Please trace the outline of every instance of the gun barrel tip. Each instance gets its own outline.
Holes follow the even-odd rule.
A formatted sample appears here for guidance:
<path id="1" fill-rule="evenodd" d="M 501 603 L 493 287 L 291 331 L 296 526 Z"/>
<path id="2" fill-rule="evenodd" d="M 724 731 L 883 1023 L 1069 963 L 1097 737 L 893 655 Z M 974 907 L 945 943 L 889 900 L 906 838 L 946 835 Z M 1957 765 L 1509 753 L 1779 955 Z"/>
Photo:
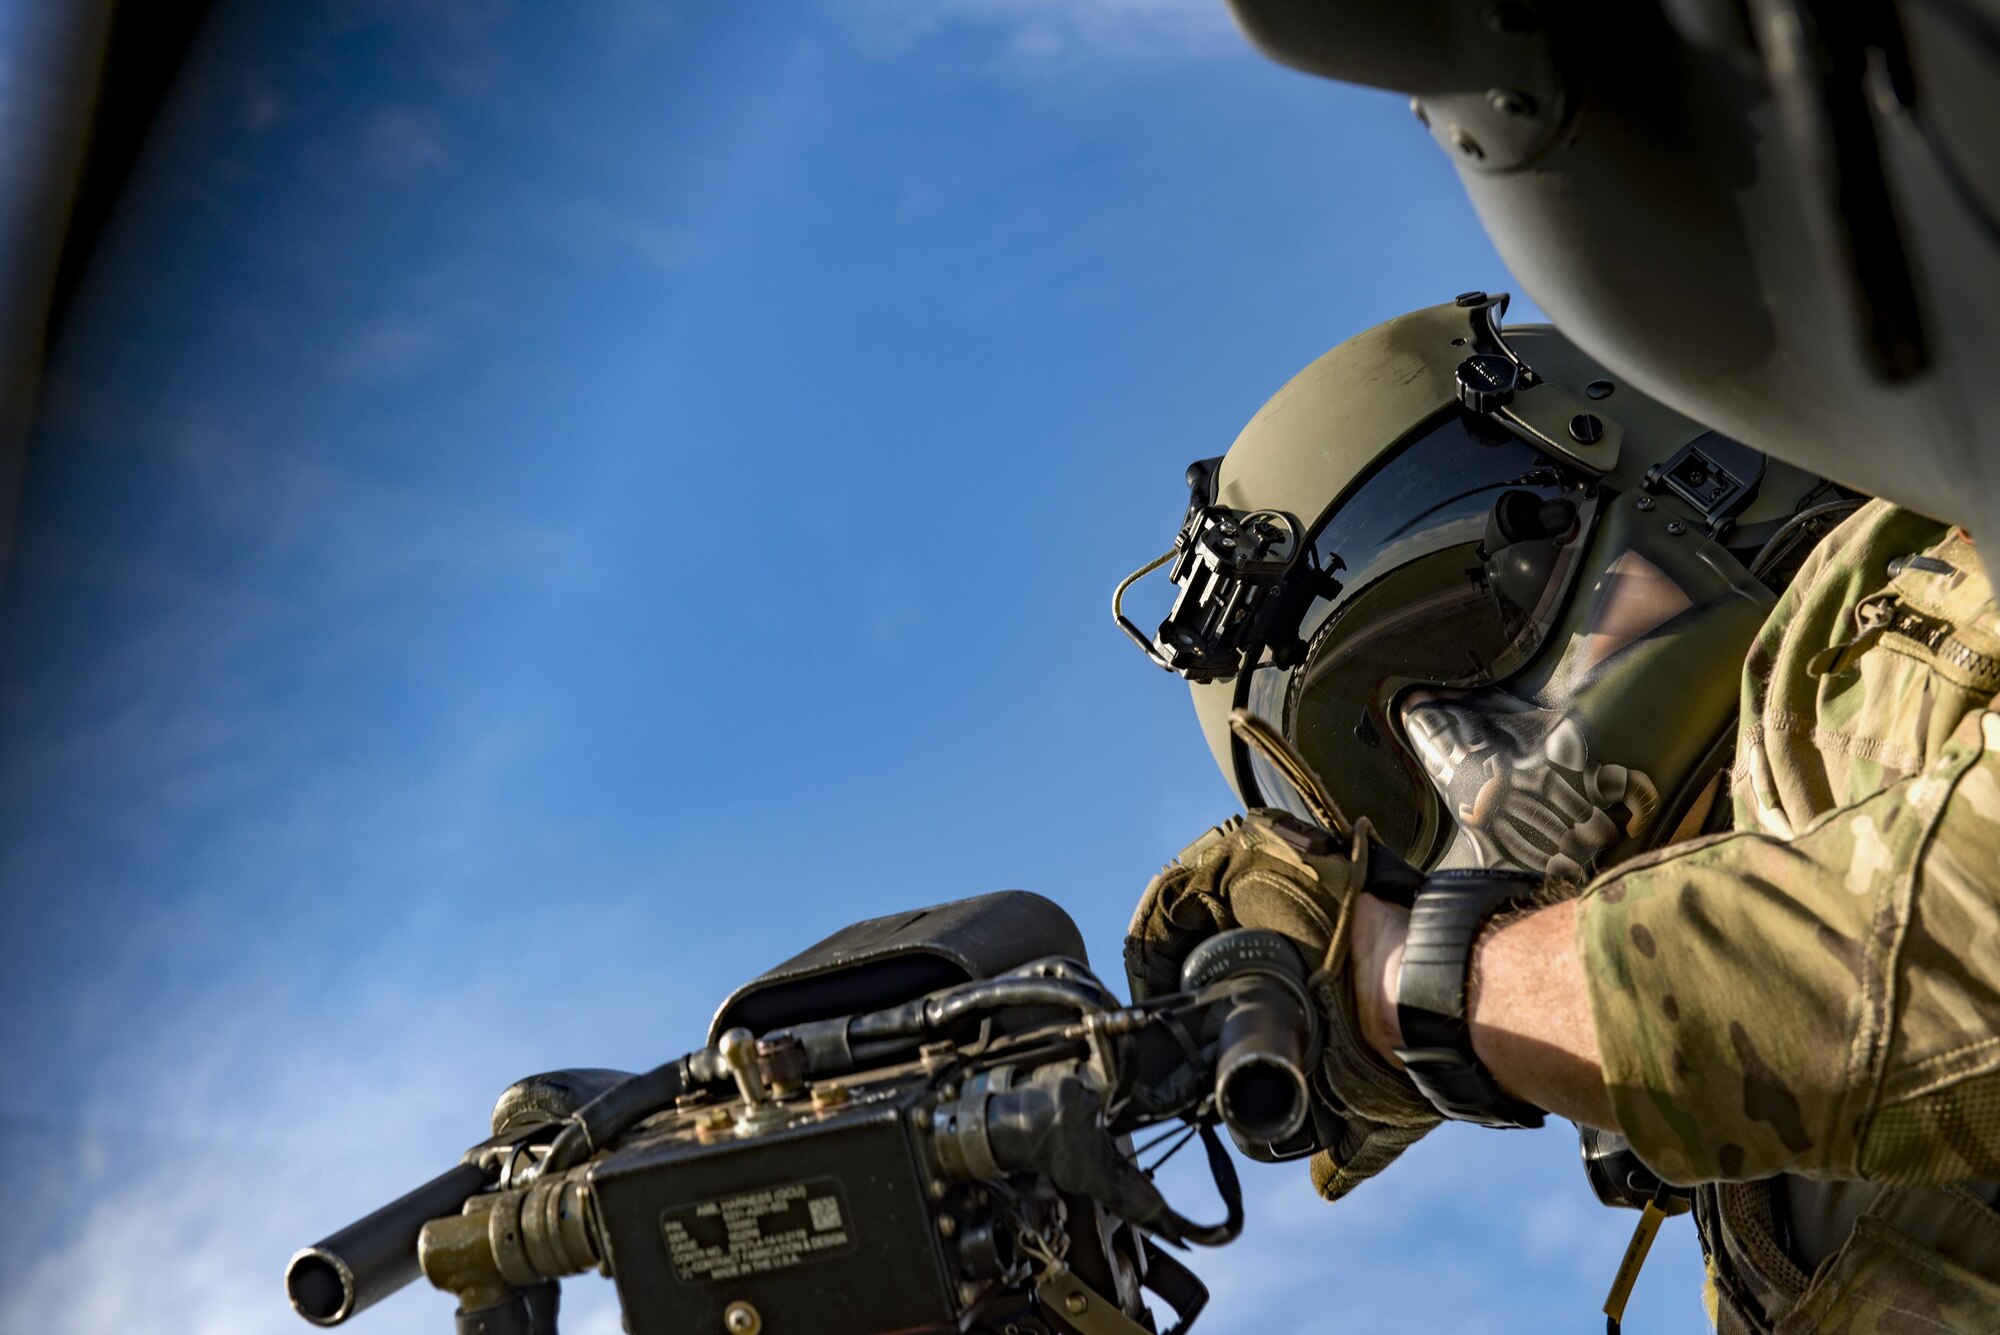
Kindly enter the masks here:
<path id="1" fill-rule="evenodd" d="M 351 1272 L 338 1256 L 316 1247 L 301 1250 L 291 1260 L 286 1269 L 286 1290 L 292 1306 L 305 1319 L 319 1326 L 333 1326 L 345 1320 L 354 1311 L 355 1287 Z"/>
<path id="2" fill-rule="evenodd" d="M 1254 1055 L 1240 1061 L 1219 1080 L 1217 1095 L 1220 1113 L 1229 1125 L 1256 1139 L 1275 1142 L 1289 1138 L 1304 1124 L 1309 1108 L 1309 1092 L 1304 1074 L 1293 1064 L 1270 1056 Z"/>

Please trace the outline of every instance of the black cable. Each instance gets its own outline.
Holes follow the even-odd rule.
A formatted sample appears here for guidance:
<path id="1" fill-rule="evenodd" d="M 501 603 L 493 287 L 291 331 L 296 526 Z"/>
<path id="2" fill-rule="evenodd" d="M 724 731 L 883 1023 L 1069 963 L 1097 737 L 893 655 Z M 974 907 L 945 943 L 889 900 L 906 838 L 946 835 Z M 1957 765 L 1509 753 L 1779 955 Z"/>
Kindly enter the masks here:
<path id="1" fill-rule="evenodd" d="M 580 1163 L 651 1114 L 671 1106 L 691 1084 L 688 1057 L 682 1057 L 619 1083 L 578 1109 L 556 1137 L 540 1170 L 544 1175 L 562 1172 Z"/>
<path id="2" fill-rule="evenodd" d="M 1167 1161 L 1182 1151 L 1188 1142 L 1193 1140 L 1198 1127 L 1188 1127 L 1173 1144 L 1168 1147 L 1168 1151 L 1153 1161 L 1151 1167 L 1142 1167 L 1139 1172 L 1150 1177 L 1165 1167 Z"/>
<path id="3" fill-rule="evenodd" d="M 1119 1010 L 1122 1004 L 1096 974 L 1077 960 L 1063 956 L 1049 956 L 1008 971 L 1001 977 L 1012 978 L 1050 978 L 1068 982 L 1091 989 L 1104 1010 Z"/>
<path id="4" fill-rule="evenodd" d="M 1137 1145 L 1127 1157 L 1135 1163 L 1138 1159 L 1158 1146 L 1177 1137 L 1184 1137 L 1191 1133 L 1191 1128 L 1181 1126 L 1168 1129 L 1142 1145 Z"/>
<path id="5" fill-rule="evenodd" d="M 1162 1026 L 1180 1049 L 1190 1066 L 1199 1070 L 1203 1065 L 1200 1046 L 1182 1018 L 1176 1012 L 1168 1011 L 1156 1016 L 1154 1022 Z"/>
<path id="6" fill-rule="evenodd" d="M 938 1033 L 976 1014 L 1010 1007 L 1042 1005 L 1062 1007 L 1086 1014 L 1102 1009 L 1089 986 L 1056 978 L 1004 977 L 973 983 L 881 1011 L 854 1016 L 849 1022 L 848 1033 L 852 1040 L 922 1037 Z"/>
<path id="7" fill-rule="evenodd" d="M 1844 498 L 1815 505 L 1790 517 L 1766 541 L 1749 563 L 1747 572 L 1754 578 L 1762 578 L 1791 555 L 1805 530 L 1811 523 L 1841 514 L 1850 513 L 1865 504 L 1865 500 Z"/>
<path id="8" fill-rule="evenodd" d="M 1217 1191 L 1225 1204 L 1225 1220 L 1219 1224 L 1207 1225 L 1196 1224 L 1169 1208 L 1167 1212 L 1170 1222 L 1184 1241 L 1204 1246 L 1219 1247 L 1233 1241 L 1241 1234 L 1245 1217 L 1241 1184 L 1232 1159 L 1212 1125 L 1202 1124 L 1199 1129 Z"/>

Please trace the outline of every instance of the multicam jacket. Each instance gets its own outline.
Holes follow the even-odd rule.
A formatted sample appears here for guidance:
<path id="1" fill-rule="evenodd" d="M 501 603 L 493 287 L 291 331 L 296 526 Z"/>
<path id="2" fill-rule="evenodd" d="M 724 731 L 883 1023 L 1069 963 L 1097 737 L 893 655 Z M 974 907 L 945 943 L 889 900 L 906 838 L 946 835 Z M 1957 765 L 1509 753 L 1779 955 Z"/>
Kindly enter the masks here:
<path id="1" fill-rule="evenodd" d="M 1620 1125 L 1646 1163 L 1670 1181 L 1702 1185 L 1696 1207 L 1710 1261 L 1712 1313 L 1723 1331 L 2000 1331 L 2000 1215 L 1993 1208 L 2000 1161 L 2000 613 L 1969 537 L 1880 502 L 1868 505 L 1822 542 L 1775 609 L 1746 663 L 1734 787 L 1735 830 L 1629 861 L 1587 887 L 1578 920 L 1605 1071 Z"/>

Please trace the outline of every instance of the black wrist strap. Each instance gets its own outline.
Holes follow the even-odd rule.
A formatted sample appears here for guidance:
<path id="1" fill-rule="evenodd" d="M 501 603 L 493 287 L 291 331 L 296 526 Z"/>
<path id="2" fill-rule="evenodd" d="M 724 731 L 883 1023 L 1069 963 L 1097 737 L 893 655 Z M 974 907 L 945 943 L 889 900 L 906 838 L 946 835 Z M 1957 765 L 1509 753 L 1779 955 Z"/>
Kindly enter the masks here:
<path id="1" fill-rule="evenodd" d="M 1504 1093 L 1474 1053 L 1467 1019 L 1468 977 L 1474 941 L 1487 921 L 1498 912 L 1531 901 L 1542 879 L 1522 872 L 1433 872 L 1415 896 L 1397 991 L 1398 1016 L 1405 1045 L 1395 1053 L 1418 1090 L 1446 1117 L 1493 1127 L 1524 1128 L 1542 1126 L 1545 1111 Z"/>

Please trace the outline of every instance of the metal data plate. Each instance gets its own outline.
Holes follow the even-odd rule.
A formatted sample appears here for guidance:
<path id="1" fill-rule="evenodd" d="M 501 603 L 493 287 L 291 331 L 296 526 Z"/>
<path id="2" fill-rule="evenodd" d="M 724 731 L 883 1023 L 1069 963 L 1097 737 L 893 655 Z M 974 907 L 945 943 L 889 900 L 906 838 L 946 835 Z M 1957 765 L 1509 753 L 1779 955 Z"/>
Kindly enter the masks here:
<path id="1" fill-rule="evenodd" d="M 631 1145 L 596 1165 L 592 1177 L 607 1253 L 632 1335 L 721 1335 L 732 1306 L 755 1311 L 764 1335 L 821 1335 L 834 1331 L 887 1331 L 950 1327 L 958 1316 L 955 1287 L 943 1268 L 937 1232 L 904 1115 L 925 1084 L 914 1081 L 822 1114 L 805 1113 L 751 1136 L 729 1131 L 700 1140 L 676 1130 Z"/>

